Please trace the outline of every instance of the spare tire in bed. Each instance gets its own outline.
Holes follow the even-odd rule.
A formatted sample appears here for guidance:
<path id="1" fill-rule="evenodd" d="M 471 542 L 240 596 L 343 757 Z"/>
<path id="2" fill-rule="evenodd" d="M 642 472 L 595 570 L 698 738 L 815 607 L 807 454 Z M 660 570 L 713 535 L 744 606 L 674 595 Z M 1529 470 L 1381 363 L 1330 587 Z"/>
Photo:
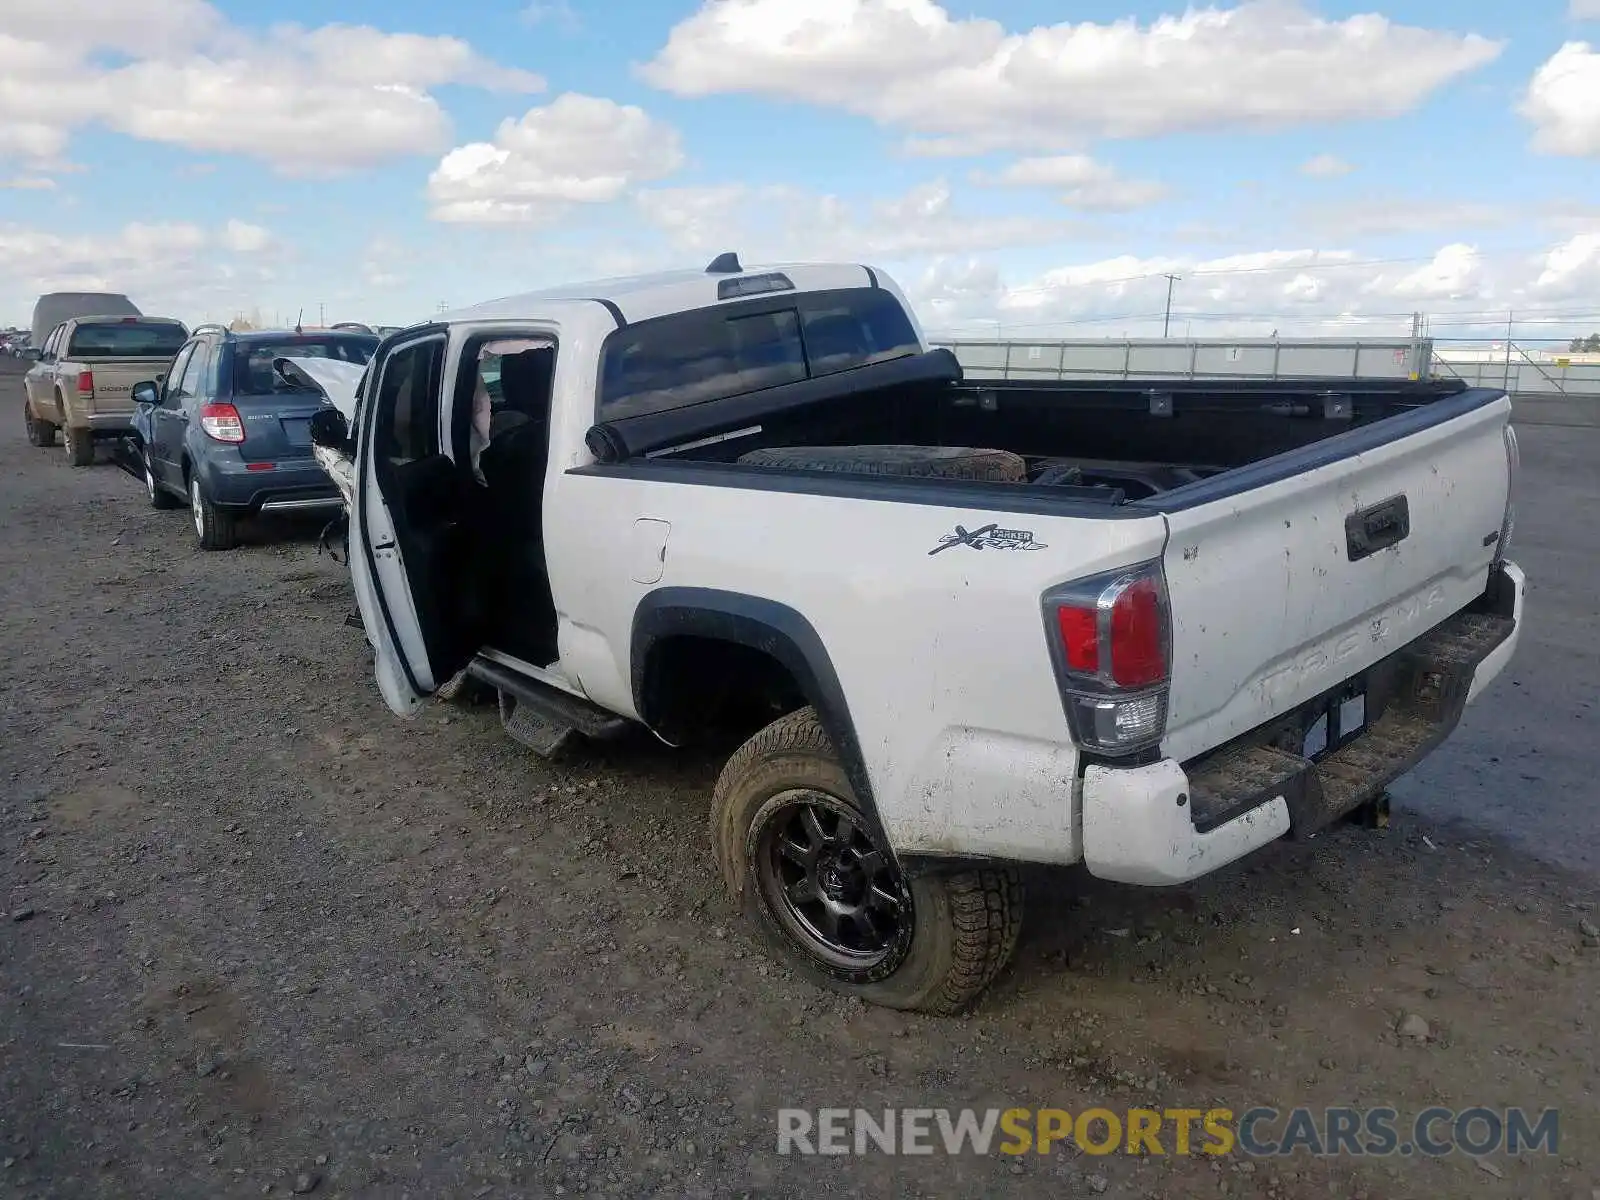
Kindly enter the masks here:
<path id="1" fill-rule="evenodd" d="M 1003 450 L 956 447 L 929 447 L 909 445 L 858 445 L 830 447 L 776 447 L 747 452 L 737 460 L 741 464 L 784 469 L 1005 482 L 1025 482 L 1027 465 L 1020 456 Z"/>

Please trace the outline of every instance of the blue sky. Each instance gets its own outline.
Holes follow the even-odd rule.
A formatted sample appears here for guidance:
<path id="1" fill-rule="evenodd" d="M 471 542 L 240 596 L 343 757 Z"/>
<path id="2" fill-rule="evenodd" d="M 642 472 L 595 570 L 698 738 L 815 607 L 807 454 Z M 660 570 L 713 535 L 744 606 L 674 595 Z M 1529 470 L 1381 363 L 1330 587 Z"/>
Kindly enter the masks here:
<path id="1" fill-rule="evenodd" d="M 929 327 L 1054 335 L 1149 333 L 1176 272 L 1175 317 L 1195 333 L 1403 332 L 1415 310 L 1442 336 L 1475 336 L 1517 309 L 1531 336 L 1600 330 L 1600 0 L 1217 4 L 981 0 L 946 10 L 930 0 L 574 0 L 563 3 L 282 0 L 270 8 L 224 0 L 14 0 L 0 56 L 0 323 L 21 322 L 40 289 L 102 285 L 190 321 L 246 314 L 406 323 L 437 309 L 551 283 L 703 261 L 722 248 L 758 258 L 866 258 L 889 268 L 911 290 Z"/>

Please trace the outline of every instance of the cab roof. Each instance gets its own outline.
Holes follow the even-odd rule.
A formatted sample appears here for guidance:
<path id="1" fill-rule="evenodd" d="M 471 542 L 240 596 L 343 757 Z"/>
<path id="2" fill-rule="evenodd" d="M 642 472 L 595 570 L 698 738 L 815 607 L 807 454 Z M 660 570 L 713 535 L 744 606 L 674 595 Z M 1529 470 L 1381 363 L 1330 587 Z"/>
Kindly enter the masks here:
<path id="1" fill-rule="evenodd" d="M 558 316 L 575 308 L 609 307 L 628 324 L 674 313 L 715 306 L 719 301 L 719 284 L 730 279 L 781 272 L 793 283 L 795 292 L 879 286 L 880 273 L 865 264 L 827 263 L 782 263 L 715 269 L 684 269 L 578 283 L 504 297 L 442 314 L 436 320 L 441 323 L 522 320 L 543 316 Z M 714 268 L 738 264 L 727 254 L 711 264 Z"/>

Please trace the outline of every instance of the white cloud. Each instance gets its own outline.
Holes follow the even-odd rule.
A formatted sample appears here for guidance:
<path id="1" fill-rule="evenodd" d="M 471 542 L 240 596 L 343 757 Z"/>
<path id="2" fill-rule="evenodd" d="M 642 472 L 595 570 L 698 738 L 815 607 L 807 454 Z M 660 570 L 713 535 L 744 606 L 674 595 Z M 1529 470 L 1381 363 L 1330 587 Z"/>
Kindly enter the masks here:
<path id="1" fill-rule="evenodd" d="M 222 231 L 222 242 L 230 251 L 243 254 L 259 253 L 269 248 L 272 241 L 271 236 L 265 228 L 236 219 L 230 219 Z"/>
<path id="2" fill-rule="evenodd" d="M 256 255 L 271 243 L 266 231 L 234 220 L 218 230 L 189 223 L 130 223 L 114 234 L 73 236 L 11 225 L 0 225 L 0 309 L 24 313 L 38 294 L 54 290 L 120 291 L 129 294 L 144 310 L 192 318 L 197 307 L 227 308 L 231 303 L 246 303 L 270 272 Z"/>
<path id="3" fill-rule="evenodd" d="M 56 189 L 58 185 L 54 179 L 38 176 L 25 176 L 10 179 L 0 180 L 0 190 L 31 190 L 40 191 Z"/>
<path id="4" fill-rule="evenodd" d="M 528 111 L 520 120 L 502 121 L 492 142 L 469 143 L 447 153 L 429 177 L 428 194 L 434 219 L 454 223 L 517 223 L 554 221 L 575 204 L 617 201 L 637 183 L 661 179 L 677 170 L 684 160 L 679 133 L 637 107 L 567 92 L 548 105 Z"/>
<path id="5" fill-rule="evenodd" d="M 1292 213 L 1293 226 L 1327 238 L 1343 240 L 1398 235 L 1431 235 L 1443 230 L 1460 231 L 1504 226 L 1532 215 L 1507 202 L 1371 193 L 1333 203 L 1308 205 Z"/>
<path id="6" fill-rule="evenodd" d="M 1350 173 L 1354 169 L 1352 165 L 1334 155 L 1323 153 L 1315 156 L 1301 165 L 1300 170 L 1301 174 L 1314 178 L 1336 178 Z"/>
<path id="7" fill-rule="evenodd" d="M 1586 42 L 1574 41 L 1565 44 L 1535 72 L 1518 111 L 1535 125 L 1534 150 L 1547 154 L 1580 157 L 1600 156 L 1600 54 Z"/>
<path id="8" fill-rule="evenodd" d="M 1367 290 L 1415 302 L 1480 298 L 1484 283 L 1484 264 L 1476 246 L 1454 243 L 1440 249 L 1428 263 L 1392 280 L 1382 274 L 1367 285 Z"/>
<path id="9" fill-rule="evenodd" d="M 993 265 L 972 257 L 943 261 L 906 281 L 914 303 L 926 312 L 925 324 L 938 335 L 993 336 L 997 328 L 1007 338 L 1157 336 L 1161 333 L 1169 273 L 1177 274 L 1171 329 L 1175 336 L 1267 336 L 1275 329 L 1284 337 L 1358 332 L 1402 336 L 1410 331 L 1412 312 L 1421 311 L 1456 329 L 1479 323 L 1503 325 L 1505 309 L 1530 281 L 1528 264 L 1511 261 L 1490 262 L 1473 245 L 1446 244 L 1427 258 L 1402 264 L 1371 260 L 1345 249 L 1276 249 L 1205 259 L 1182 256 L 1122 256 L 1064 264 L 1019 281 L 1008 281 Z M 1600 260 L 1599 236 L 1592 245 L 1572 245 L 1559 262 L 1567 274 L 1582 270 L 1588 255 Z"/>
<path id="10" fill-rule="evenodd" d="M 226 22 L 207 0 L 6 0 L 7 27 L 18 36 L 62 50 L 81 51 L 104 49 L 138 57 L 190 48 L 218 32 Z"/>
<path id="11" fill-rule="evenodd" d="M 235 28 L 204 0 L 60 0 L 14 0 L 25 9 L 0 37 L 0 154 L 46 160 L 62 152 L 74 130 L 95 122 L 136 137 L 206 151 L 247 155 L 290 173 L 316 173 L 363 167 L 401 155 L 436 152 L 449 143 L 450 122 L 430 90 L 450 84 L 523 94 L 543 89 L 543 80 L 530 73 L 497 65 L 457 38 L 385 33 L 365 26 L 331 25 L 310 30 L 287 24 L 265 32 Z"/>
<path id="12" fill-rule="evenodd" d="M 960 210 L 946 181 L 933 181 L 893 198 L 865 204 L 852 204 L 839 197 L 787 185 L 752 186 L 739 184 L 643 190 L 636 198 L 645 220 L 666 234 L 673 249 L 696 254 L 736 249 L 747 261 L 818 260 L 900 260 L 962 252 L 972 253 L 1063 240 L 1083 228 L 1073 221 L 1025 216 L 986 216 Z"/>
<path id="13" fill-rule="evenodd" d="M 566 0 L 537 0 L 525 7 L 521 14 L 522 20 L 529 25 L 538 26 L 553 26 L 569 32 L 577 30 L 581 24 L 579 16 Z"/>
<path id="14" fill-rule="evenodd" d="M 1541 271 L 1533 283 L 1533 290 L 1547 296 L 1594 296 L 1596 278 L 1600 278 L 1600 232 L 1587 232 L 1578 234 L 1550 249 L 1543 258 Z"/>
<path id="15" fill-rule="evenodd" d="M 1600 18 L 1600 0 L 1570 0 L 1569 16 L 1574 19 Z"/>
<path id="16" fill-rule="evenodd" d="M 987 18 L 956 19 L 932 0 L 705 0 L 700 9 L 673 29 L 663 50 L 641 70 L 646 80 L 682 96 L 747 92 L 841 107 L 918 137 L 912 148 L 930 153 L 968 153 L 997 147 L 1071 149 L 1094 137 L 1133 137 L 1202 129 L 1279 127 L 1344 118 L 1393 116 L 1410 110 L 1445 83 L 1496 58 L 1502 45 L 1482 37 L 1397 25 L 1375 14 L 1328 21 L 1288 0 L 1253 0 L 1233 9 L 1196 8 L 1143 25 L 1130 18 L 1107 24 L 1063 23 L 1014 34 Z"/>
<path id="17" fill-rule="evenodd" d="M 1094 212 L 1125 212 L 1152 204 L 1168 195 L 1168 187 L 1156 181 L 1125 179 L 1113 168 L 1084 155 L 1020 158 L 991 179 L 979 173 L 974 175 L 975 181 L 1014 187 L 1034 187 L 1058 190 L 1061 202 L 1071 208 Z"/>

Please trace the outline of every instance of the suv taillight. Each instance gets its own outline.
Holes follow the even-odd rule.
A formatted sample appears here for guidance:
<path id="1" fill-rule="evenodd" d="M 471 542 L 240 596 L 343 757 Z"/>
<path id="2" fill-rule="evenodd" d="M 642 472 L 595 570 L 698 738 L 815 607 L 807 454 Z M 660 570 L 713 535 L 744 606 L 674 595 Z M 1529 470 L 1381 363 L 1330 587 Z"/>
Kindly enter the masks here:
<path id="1" fill-rule="evenodd" d="M 92 395 L 94 390 L 94 380 L 92 370 L 83 370 L 77 375 L 76 390 L 81 395 Z"/>
<path id="2" fill-rule="evenodd" d="M 1066 714 L 1073 737 L 1083 748 L 1113 756 L 1137 752 L 1159 743 L 1165 729 L 1171 664 L 1171 625 L 1167 588 L 1159 560 L 1086 578 L 1052 590 L 1044 598 L 1046 619 Z"/>
<path id="3" fill-rule="evenodd" d="M 245 434 L 240 415 L 234 405 L 221 403 L 207 403 L 200 409 L 200 425 L 206 435 L 220 442 L 236 444 L 245 441 Z"/>

